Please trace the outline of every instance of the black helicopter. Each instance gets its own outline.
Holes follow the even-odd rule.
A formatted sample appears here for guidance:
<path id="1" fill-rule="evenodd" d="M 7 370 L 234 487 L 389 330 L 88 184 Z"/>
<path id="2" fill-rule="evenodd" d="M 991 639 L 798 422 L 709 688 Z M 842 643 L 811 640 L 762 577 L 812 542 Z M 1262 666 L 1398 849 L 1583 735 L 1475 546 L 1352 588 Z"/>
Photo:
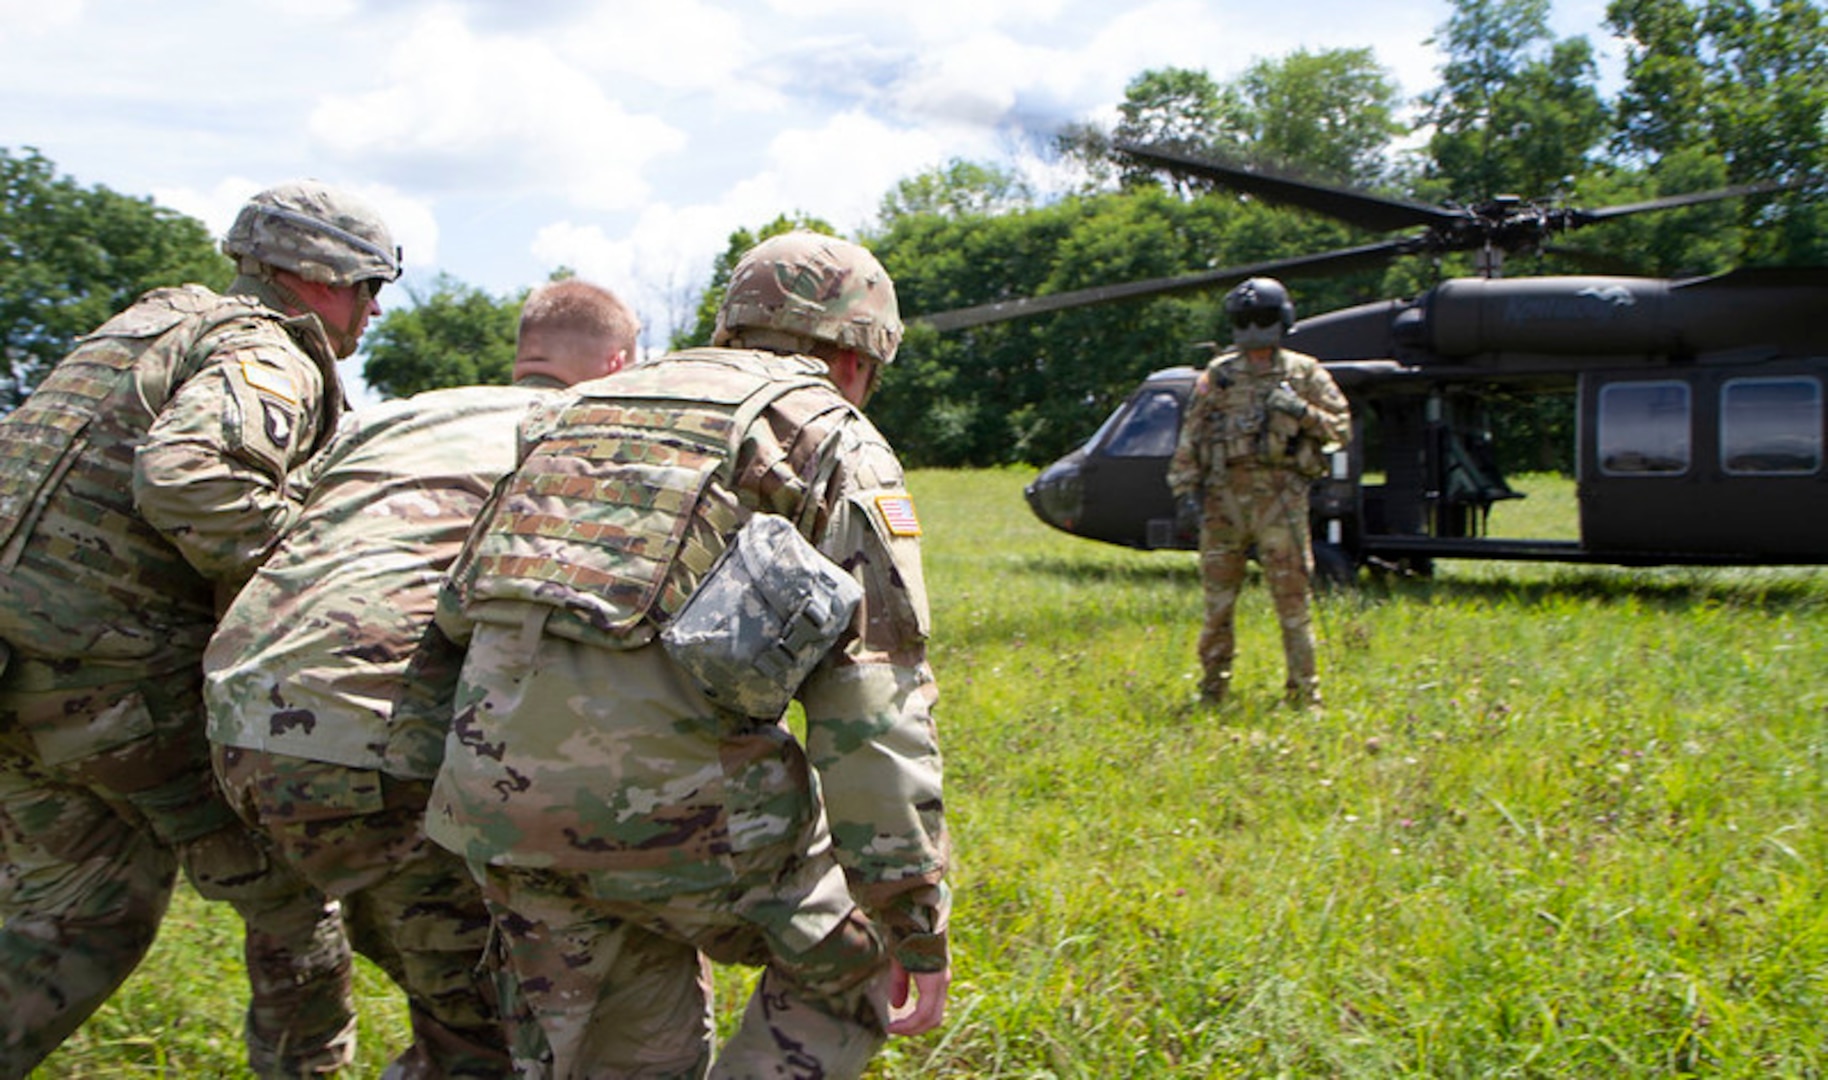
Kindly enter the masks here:
<path id="1" fill-rule="evenodd" d="M 1504 255 L 1539 250 L 1556 234 L 1627 215 L 1779 190 L 1780 184 L 1749 185 L 1593 210 L 1547 207 L 1507 198 L 1470 208 L 1435 207 L 1219 163 L 1171 149 L 1120 143 L 1113 148 L 1131 159 L 1378 230 L 1421 227 L 1418 233 L 1333 252 L 943 312 L 924 319 L 942 331 L 1096 303 L 1225 286 L 1255 275 L 1296 277 L 1366 268 L 1405 255 L 1476 251 L 1482 276 L 1447 280 L 1412 298 L 1368 303 L 1301 320 L 1285 344 L 1321 359 L 1354 406 L 1354 438 L 1312 490 L 1311 515 L 1318 569 L 1328 580 L 1349 581 L 1363 565 L 1427 574 L 1436 558 L 1535 560 L 1633 565 L 1828 564 L 1828 464 L 1824 458 L 1824 385 L 1828 368 L 1828 268 L 1758 269 L 1684 280 L 1610 275 L 1501 278 Z M 1192 549 L 1197 525 L 1178 511 L 1163 477 L 1197 368 L 1182 365 L 1155 372 L 1075 451 L 1046 468 L 1025 491 L 1042 521 L 1075 535 L 1140 548 Z M 1507 539 L 1487 535 L 1490 510 L 1499 502 L 1520 497 L 1499 470 L 1489 413 L 1499 395 L 1571 394 L 1575 411 L 1579 540 Z"/>

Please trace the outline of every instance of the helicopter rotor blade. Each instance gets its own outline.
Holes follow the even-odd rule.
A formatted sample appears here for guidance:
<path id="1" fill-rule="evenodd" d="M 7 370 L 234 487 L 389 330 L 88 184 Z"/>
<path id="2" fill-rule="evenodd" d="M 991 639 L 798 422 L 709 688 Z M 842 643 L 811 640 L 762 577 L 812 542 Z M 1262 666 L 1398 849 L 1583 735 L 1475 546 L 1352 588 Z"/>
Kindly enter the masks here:
<path id="1" fill-rule="evenodd" d="M 1804 185 L 1802 181 L 1763 181 L 1707 191 L 1668 196 L 1636 203 L 1618 205 L 1591 210 L 1565 210 L 1567 228 L 1575 228 L 1638 213 L 1668 209 L 1752 195 L 1765 194 L 1795 189 Z"/>
<path id="2" fill-rule="evenodd" d="M 941 332 L 1012 320 L 1072 308 L 1108 303 L 1132 298 L 1194 292 L 1256 276 L 1331 276 L 1380 265 L 1393 258 L 1416 250 L 1414 239 L 1403 238 L 1318 254 L 1208 270 L 1179 276 L 1101 286 L 999 302 L 910 317 L 908 321 L 924 323 Z"/>
<path id="3" fill-rule="evenodd" d="M 1467 213 L 1277 174 L 1267 170 L 1226 163 L 1164 147 L 1117 141 L 1111 148 L 1129 158 L 1182 175 L 1198 176 L 1273 202 L 1321 213 L 1346 223 L 1375 231 L 1387 231 L 1410 227 L 1449 228 L 1466 220 Z"/>

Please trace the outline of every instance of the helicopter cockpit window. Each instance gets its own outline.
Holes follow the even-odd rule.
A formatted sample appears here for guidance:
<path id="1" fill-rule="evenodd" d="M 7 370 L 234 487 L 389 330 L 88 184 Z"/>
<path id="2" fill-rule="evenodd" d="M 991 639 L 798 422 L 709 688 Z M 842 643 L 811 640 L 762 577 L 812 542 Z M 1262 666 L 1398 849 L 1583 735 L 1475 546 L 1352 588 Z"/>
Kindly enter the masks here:
<path id="1" fill-rule="evenodd" d="M 1167 457 L 1172 455 L 1178 438 L 1181 406 L 1175 394 L 1168 391 L 1154 391 L 1138 398 L 1133 405 L 1120 419 L 1105 444 L 1104 454 L 1114 457 Z"/>
<path id="2" fill-rule="evenodd" d="M 1680 381 L 1614 383 L 1603 387 L 1599 395 L 1597 428 L 1599 468 L 1609 475 L 1676 475 L 1688 471 L 1691 454 L 1691 406 L 1689 385 Z"/>
<path id="3" fill-rule="evenodd" d="M 1818 471 L 1822 462 L 1822 392 L 1819 380 L 1808 377 L 1730 379 L 1723 385 L 1721 396 L 1721 445 L 1722 467 L 1728 474 L 1803 475 Z"/>

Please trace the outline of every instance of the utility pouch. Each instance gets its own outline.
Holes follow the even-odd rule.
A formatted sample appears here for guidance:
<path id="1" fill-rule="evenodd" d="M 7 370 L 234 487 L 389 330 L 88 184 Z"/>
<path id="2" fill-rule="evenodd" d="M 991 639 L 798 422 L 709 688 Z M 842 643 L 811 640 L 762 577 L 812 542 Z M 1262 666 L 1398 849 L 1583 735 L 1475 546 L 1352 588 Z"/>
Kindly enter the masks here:
<path id="1" fill-rule="evenodd" d="M 715 704 L 742 715 L 767 720 L 778 719 L 807 676 L 848 627 L 864 592 L 858 583 L 805 539 L 785 517 L 757 513 L 740 529 L 659 637 L 666 652 Z"/>

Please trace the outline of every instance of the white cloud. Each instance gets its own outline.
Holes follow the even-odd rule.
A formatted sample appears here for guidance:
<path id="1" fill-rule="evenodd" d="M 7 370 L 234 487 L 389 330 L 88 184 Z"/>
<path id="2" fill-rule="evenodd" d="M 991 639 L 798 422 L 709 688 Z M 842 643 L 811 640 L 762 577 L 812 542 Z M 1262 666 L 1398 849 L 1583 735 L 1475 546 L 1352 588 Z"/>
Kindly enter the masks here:
<path id="1" fill-rule="evenodd" d="M 201 220 L 213 236 L 220 239 L 232 223 L 241 206 L 254 194 L 267 186 L 240 176 L 230 176 L 207 190 L 181 187 L 156 189 L 151 193 L 157 203 Z"/>
<path id="2" fill-rule="evenodd" d="M 767 0 L 773 18 L 788 21 L 803 20 L 815 23 L 843 23 L 864 26 L 903 22 L 920 45 L 957 36 L 962 27 L 976 32 L 1012 24 L 1030 29 L 1070 19 L 1068 0 L 926 0 L 922 3 L 884 5 L 874 0 Z"/>
<path id="3" fill-rule="evenodd" d="M 581 69 L 606 75 L 605 84 L 612 92 L 664 96 L 699 91 L 712 95 L 717 107 L 748 111 L 776 109 L 786 102 L 780 94 L 747 76 L 735 77 L 734 72 L 751 72 L 760 40 L 737 5 L 705 3 L 701 0 L 669 0 L 665 3 L 594 5 L 580 22 L 563 28 L 554 45 L 567 61 Z M 670 47 L 674 43 L 689 43 L 689 50 Z"/>
<path id="4" fill-rule="evenodd" d="M 648 349 L 664 349 L 672 332 L 690 323 L 713 257 L 726 246 L 732 227 L 717 208 L 697 207 L 681 211 L 656 204 L 625 237 L 613 238 L 601 226 L 564 221 L 541 227 L 531 246 L 531 252 L 548 273 L 561 266 L 570 268 L 583 278 L 612 289 L 635 309 L 643 324 L 643 342 Z"/>
<path id="5" fill-rule="evenodd" d="M 393 53 L 388 84 L 378 89 L 324 99 L 311 113 L 311 135 L 337 157 L 422 188 L 453 191 L 508 188 L 557 191 L 579 205 L 612 209 L 635 206 L 648 192 L 641 168 L 655 157 L 683 146 L 684 135 L 662 119 L 630 114 L 591 79 L 542 42 L 509 36 L 479 37 L 453 11 L 436 8 L 423 17 Z"/>
<path id="6" fill-rule="evenodd" d="M 0 0 L 0 43 L 16 36 L 27 37 L 78 24 L 85 15 L 85 0 L 66 0 L 50 4 L 42 0 Z"/>
<path id="7" fill-rule="evenodd" d="M 732 231 L 763 226 L 781 213 L 805 212 L 829 221 L 839 232 L 852 233 L 873 221 L 881 198 L 897 181 L 943 161 L 946 146 L 927 132 L 903 130 L 857 110 L 834 116 L 820 127 L 788 129 L 769 143 L 761 163 L 723 188 L 715 201 L 679 205 L 658 200 L 644 206 L 626 233 L 615 237 L 600 225 L 567 220 L 541 227 L 529 251 L 547 271 L 563 265 L 622 294 L 642 313 L 650 347 L 664 344 L 666 334 L 692 315 L 683 305 L 694 302 L 714 258 L 726 248 Z"/>

